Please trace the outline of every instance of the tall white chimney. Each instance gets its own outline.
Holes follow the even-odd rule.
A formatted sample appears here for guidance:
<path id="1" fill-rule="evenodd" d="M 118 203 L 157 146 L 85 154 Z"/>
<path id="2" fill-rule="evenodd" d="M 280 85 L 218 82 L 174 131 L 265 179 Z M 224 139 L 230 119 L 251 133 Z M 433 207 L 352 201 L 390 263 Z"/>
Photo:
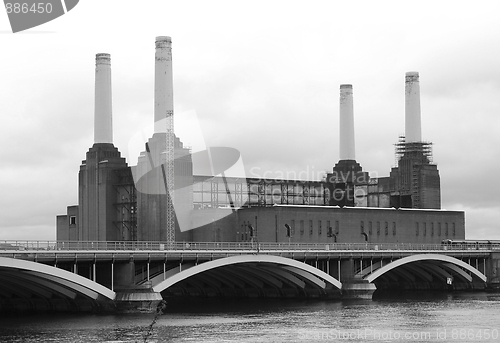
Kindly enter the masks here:
<path id="1" fill-rule="evenodd" d="M 421 118 L 420 97 L 419 76 L 419 72 L 407 72 L 405 79 L 405 142 L 422 142 L 421 133 Z"/>
<path id="2" fill-rule="evenodd" d="M 172 64 L 172 59 L 171 38 L 167 36 L 157 36 L 155 43 L 156 48 L 155 55 L 155 91 L 154 99 L 155 103 L 154 112 L 155 127 L 154 132 L 157 133 L 167 132 L 167 128 L 172 128 L 173 126 L 173 113 L 173 87 Z"/>
<path id="3" fill-rule="evenodd" d="M 348 84 L 342 84 L 340 87 L 340 110 L 339 108 L 340 116 L 340 160 L 355 160 L 355 147 L 354 126 L 353 103 L 353 92 L 352 85 Z"/>
<path id="4" fill-rule="evenodd" d="M 111 80 L 111 71 L 110 54 L 104 53 L 98 53 L 96 57 L 95 96 L 95 107 L 94 130 L 94 143 L 113 143 L 112 122 L 112 103 Z"/>

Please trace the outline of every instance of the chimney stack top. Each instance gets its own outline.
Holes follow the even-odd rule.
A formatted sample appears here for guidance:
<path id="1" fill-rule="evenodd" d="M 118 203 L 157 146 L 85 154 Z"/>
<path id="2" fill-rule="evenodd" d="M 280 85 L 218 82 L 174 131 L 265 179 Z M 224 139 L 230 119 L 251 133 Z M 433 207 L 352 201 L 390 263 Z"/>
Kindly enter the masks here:
<path id="1" fill-rule="evenodd" d="M 110 65 L 111 59 L 111 58 L 109 53 L 99 53 L 97 54 L 96 55 L 96 65 L 99 64 L 105 64 Z"/>
<path id="2" fill-rule="evenodd" d="M 157 36 L 156 38 L 156 42 L 163 41 L 171 42 L 171 37 L 169 36 Z"/>
<path id="3" fill-rule="evenodd" d="M 353 101 L 353 88 L 351 84 L 342 84 L 340 87 L 340 97 L 339 106 L 340 121 L 339 144 L 340 160 L 355 160 L 355 149 L 354 126 Z"/>
<path id="4" fill-rule="evenodd" d="M 421 142 L 421 118 L 420 97 L 419 72 L 411 71 L 406 73 L 405 82 L 405 139 L 407 143 L 417 142 Z"/>
<path id="5" fill-rule="evenodd" d="M 419 73 L 415 71 L 409 71 L 411 72 L 406 72 L 406 82 L 418 82 L 419 80 Z"/>
<path id="6" fill-rule="evenodd" d="M 155 133 L 164 133 L 173 130 L 173 86 L 172 63 L 172 57 L 171 38 L 168 36 L 157 36 L 155 42 L 155 68 L 154 113 Z"/>
<path id="7" fill-rule="evenodd" d="M 113 143 L 112 122 L 112 100 L 111 77 L 111 61 L 110 54 L 106 53 L 98 53 L 96 56 L 95 79 L 95 100 L 94 123 L 94 143 Z"/>
<path id="8" fill-rule="evenodd" d="M 171 42 L 172 44 L 171 37 L 167 36 L 157 36 L 155 41 L 155 45 L 157 49 L 160 48 L 167 48 L 171 47 Z"/>

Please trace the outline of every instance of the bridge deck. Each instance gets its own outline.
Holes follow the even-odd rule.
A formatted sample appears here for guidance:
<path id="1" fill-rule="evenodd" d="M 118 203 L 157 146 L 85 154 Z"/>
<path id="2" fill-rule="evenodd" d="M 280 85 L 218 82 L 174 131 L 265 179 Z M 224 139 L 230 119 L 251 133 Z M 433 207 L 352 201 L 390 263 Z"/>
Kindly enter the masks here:
<path id="1" fill-rule="evenodd" d="M 114 242 L 87 242 L 27 241 L 0 241 L 0 256 L 25 259 L 42 262 L 55 259 L 59 261 L 70 260 L 116 261 L 133 259 L 137 261 L 141 260 L 190 259 L 207 258 L 211 259 L 236 255 L 255 254 L 262 254 L 283 256 L 297 259 L 304 258 L 310 259 L 315 257 L 319 259 L 340 258 L 375 258 L 404 257 L 419 253 L 437 253 L 457 257 L 487 257 L 494 251 L 500 251 L 500 245 L 496 244 L 454 245 L 401 243 L 390 244 L 350 243 L 334 243 L 330 244 L 308 243 L 207 242 L 186 242 L 170 244 L 159 242 L 132 242 L 128 241 Z"/>
<path id="2" fill-rule="evenodd" d="M 373 243 L 298 243 L 250 242 L 177 242 L 169 244 L 162 242 L 154 241 L 150 242 L 146 241 L 28 241 L 12 240 L 10 241 L 0 241 L 0 252 L 16 250 L 48 250 L 117 251 L 129 250 L 156 251 L 170 250 L 177 251 L 202 250 L 280 250 L 393 250 L 418 250 L 439 251 L 451 249 L 454 250 L 485 250 L 489 251 L 494 250 L 500 251 L 500 243 L 458 244 L 449 245 L 445 244 L 392 243 L 375 244 Z"/>

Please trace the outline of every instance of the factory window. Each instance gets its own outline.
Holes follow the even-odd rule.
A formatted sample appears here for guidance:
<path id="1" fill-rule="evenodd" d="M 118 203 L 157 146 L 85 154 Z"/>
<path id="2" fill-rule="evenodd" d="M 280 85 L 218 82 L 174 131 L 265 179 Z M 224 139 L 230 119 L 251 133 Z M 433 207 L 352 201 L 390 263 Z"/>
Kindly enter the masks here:
<path id="1" fill-rule="evenodd" d="M 441 236 L 441 224 L 439 221 L 438 225 L 438 229 L 437 232 L 438 236 Z"/>
<path id="2" fill-rule="evenodd" d="M 373 222 L 369 221 L 368 232 L 370 236 L 372 233 L 372 223 Z"/>
<path id="3" fill-rule="evenodd" d="M 76 216 L 70 216 L 69 219 L 69 225 L 76 225 Z"/>
<path id="4" fill-rule="evenodd" d="M 314 234 L 313 233 L 313 220 L 309 220 L 309 227 L 310 235 Z"/>
<path id="5" fill-rule="evenodd" d="M 434 236 L 434 222 L 432 222 L 431 225 L 431 236 Z"/>
<path id="6" fill-rule="evenodd" d="M 377 221 L 377 235 L 380 235 L 380 223 L 381 222 Z"/>
<path id="7" fill-rule="evenodd" d="M 340 231 L 339 222 L 340 221 L 336 221 L 335 224 L 335 234 L 338 235 Z"/>
<path id="8" fill-rule="evenodd" d="M 331 226 L 331 223 L 329 219 L 326 224 L 327 231 Z"/>
<path id="9" fill-rule="evenodd" d="M 318 222 L 318 234 L 321 235 L 322 233 L 322 222 L 320 219 Z"/>
<path id="10" fill-rule="evenodd" d="M 304 233 L 304 220 L 300 220 L 300 234 L 303 235 Z"/>
<path id="11" fill-rule="evenodd" d="M 452 223 L 452 235 L 455 236 L 456 232 L 455 227 L 455 223 Z"/>
<path id="12" fill-rule="evenodd" d="M 395 237 L 396 233 L 396 222 L 393 222 L 392 227 L 392 233 Z"/>
<path id="13" fill-rule="evenodd" d="M 360 227 L 361 233 L 364 233 L 365 232 L 364 227 L 364 221 L 361 221 L 360 223 Z"/>
<path id="14" fill-rule="evenodd" d="M 448 223 L 445 223 L 445 236 L 447 237 L 449 233 Z"/>
<path id="15" fill-rule="evenodd" d="M 414 223 L 416 224 L 415 227 L 416 232 L 416 236 L 419 236 L 419 223 L 418 222 Z"/>
<path id="16" fill-rule="evenodd" d="M 385 222 L 385 235 L 388 235 L 388 222 Z"/>
<path id="17" fill-rule="evenodd" d="M 426 223 L 423 223 L 423 236 L 426 236 L 427 227 Z"/>

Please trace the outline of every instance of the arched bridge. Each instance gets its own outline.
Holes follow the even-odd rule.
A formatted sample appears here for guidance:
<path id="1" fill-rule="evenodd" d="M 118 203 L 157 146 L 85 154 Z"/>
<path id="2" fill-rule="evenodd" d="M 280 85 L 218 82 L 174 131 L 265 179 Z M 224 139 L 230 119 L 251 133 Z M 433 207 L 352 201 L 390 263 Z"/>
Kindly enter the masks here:
<path id="1" fill-rule="evenodd" d="M 119 302 L 149 302 L 169 296 L 279 297 L 305 297 L 370 296 L 375 289 L 482 289 L 496 277 L 493 256 L 498 255 L 496 247 L 484 246 L 473 248 L 394 244 L 388 245 L 352 244 L 291 244 L 183 243 L 169 246 L 156 242 L 0 242 L 0 309 L 19 308 L 67 309 L 71 310 L 113 308 Z"/>
<path id="2" fill-rule="evenodd" d="M 305 263 L 279 256 L 260 255 L 241 255 L 226 257 L 199 264 L 183 270 L 175 268 L 173 273 L 167 277 L 163 273 L 153 279 L 153 291 L 160 292 L 174 288 L 180 289 L 181 293 L 185 293 L 191 286 L 202 295 L 207 285 L 218 295 L 249 296 L 249 295 L 274 297 L 278 296 L 317 295 L 324 295 L 341 289 L 342 285 L 338 280 L 321 270 Z"/>
<path id="3" fill-rule="evenodd" d="M 471 288 L 475 284 L 480 287 L 487 282 L 487 276 L 471 265 L 461 260 L 451 256 L 431 253 L 429 254 L 417 254 L 397 259 L 383 266 L 381 261 L 359 270 L 355 276 L 359 279 L 376 284 L 378 289 L 383 288 L 401 288 L 405 289 L 410 288 L 414 289 L 443 288 L 458 288 L 454 285 L 460 285 L 460 288 Z"/>
<path id="4" fill-rule="evenodd" d="M 27 309 L 65 310 L 74 311 L 93 308 L 101 304 L 115 299 L 115 292 L 100 284 L 82 276 L 54 267 L 43 264 L 19 259 L 0 257 L 0 290 L 2 309 L 16 308 Z"/>

